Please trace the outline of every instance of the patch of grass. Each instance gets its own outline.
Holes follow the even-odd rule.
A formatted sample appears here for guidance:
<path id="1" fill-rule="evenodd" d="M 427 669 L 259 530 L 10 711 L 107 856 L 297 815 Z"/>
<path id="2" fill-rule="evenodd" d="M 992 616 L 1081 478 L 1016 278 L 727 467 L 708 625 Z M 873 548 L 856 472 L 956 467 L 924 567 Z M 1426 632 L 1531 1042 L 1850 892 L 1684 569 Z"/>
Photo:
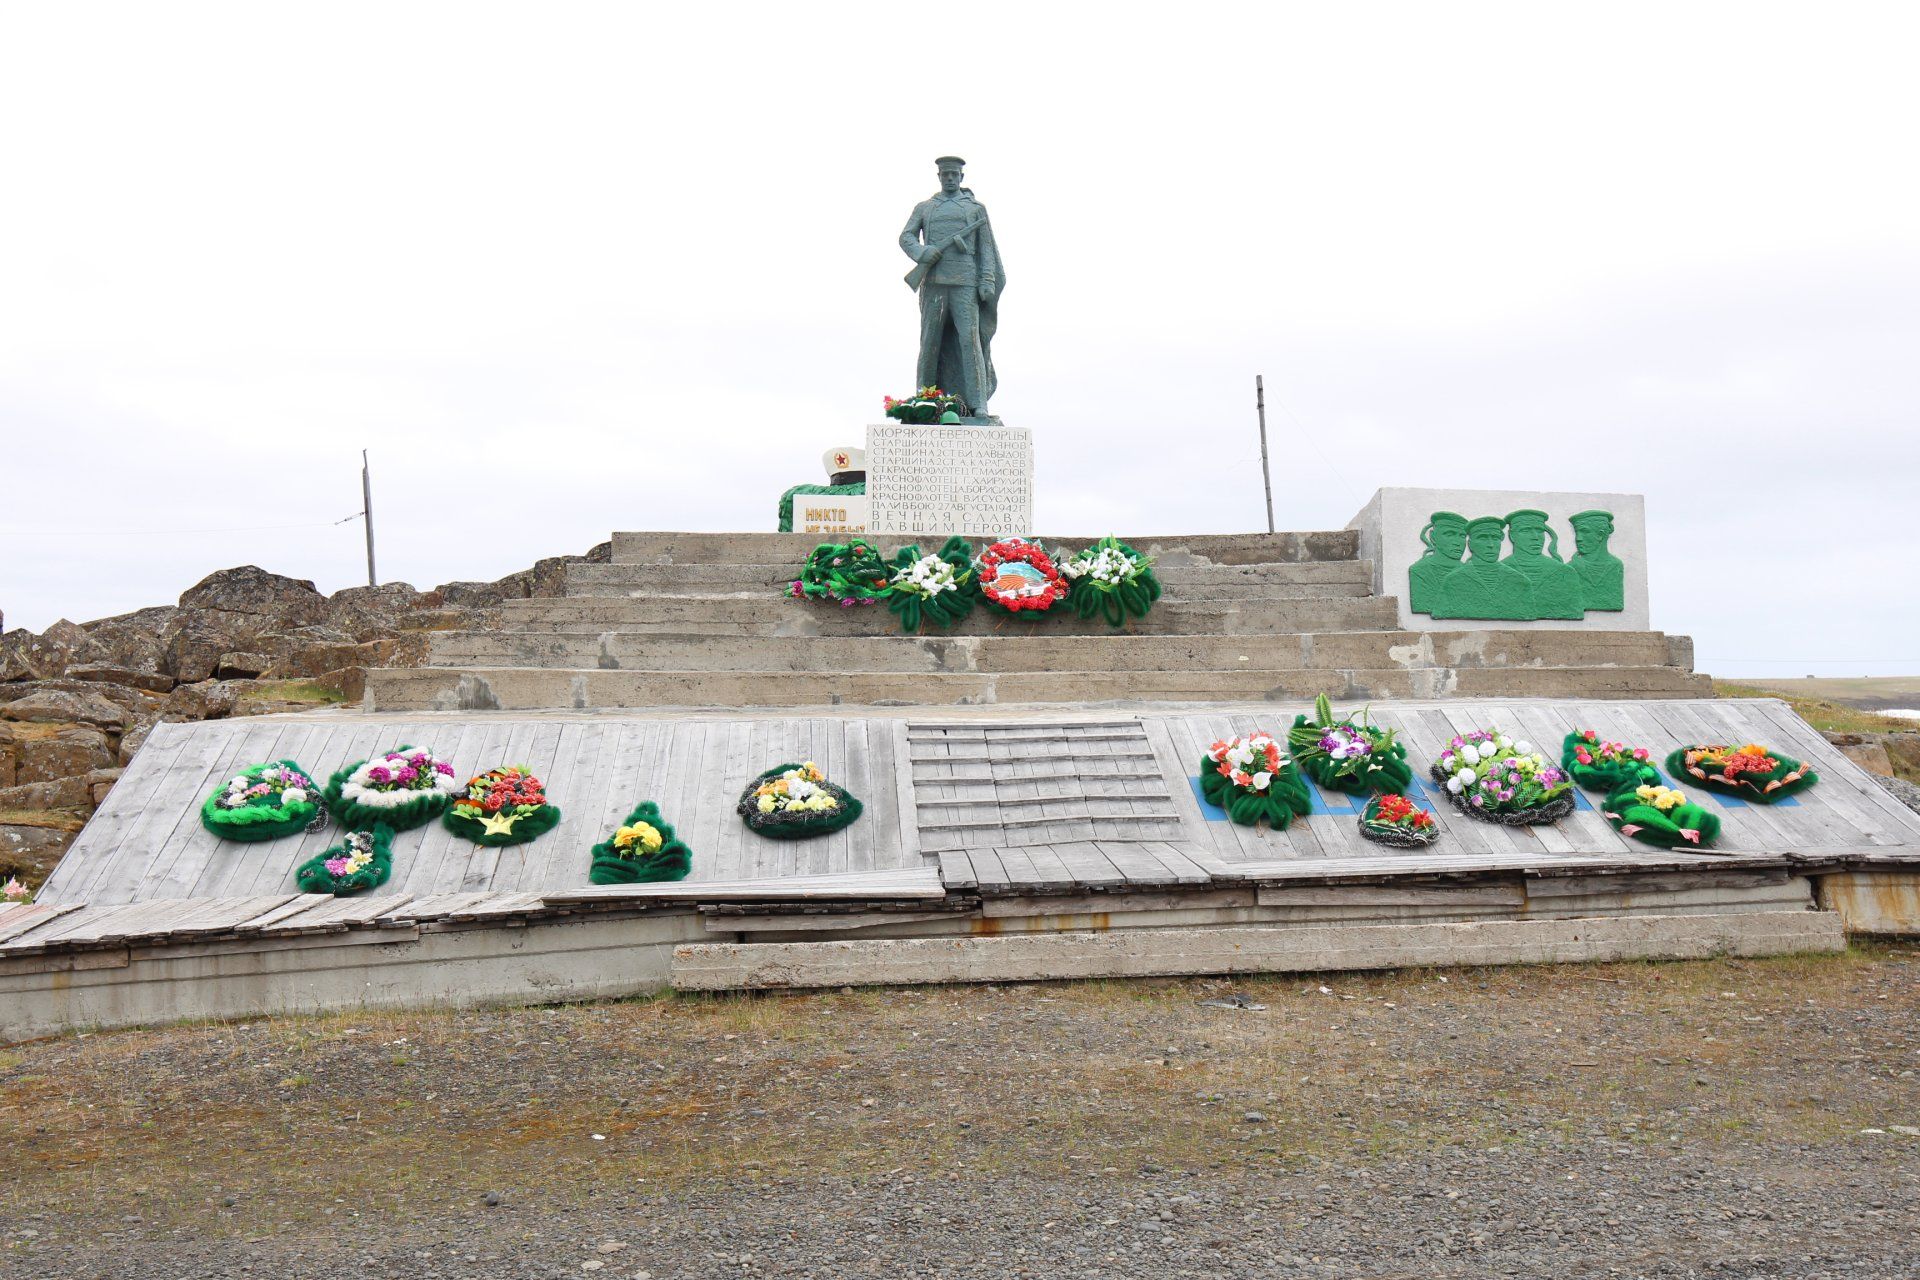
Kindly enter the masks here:
<path id="1" fill-rule="evenodd" d="M 346 700 L 339 692 L 316 681 L 307 679 L 257 681 L 254 696 L 288 702 L 308 703 L 316 705 L 329 705 L 342 703 Z"/>
<path id="2" fill-rule="evenodd" d="M 1716 680 L 1714 686 L 1716 696 L 1724 698 L 1776 698 L 1785 702 L 1814 728 L 1823 732 L 1881 734 L 1913 730 L 1916 726 L 1910 722 L 1861 710 L 1824 699 L 1763 687 Z"/>
<path id="3" fill-rule="evenodd" d="M 86 817 L 76 812 L 64 810 L 32 810 L 0 809 L 0 825 L 12 825 L 44 828 L 77 833 L 85 825 Z"/>

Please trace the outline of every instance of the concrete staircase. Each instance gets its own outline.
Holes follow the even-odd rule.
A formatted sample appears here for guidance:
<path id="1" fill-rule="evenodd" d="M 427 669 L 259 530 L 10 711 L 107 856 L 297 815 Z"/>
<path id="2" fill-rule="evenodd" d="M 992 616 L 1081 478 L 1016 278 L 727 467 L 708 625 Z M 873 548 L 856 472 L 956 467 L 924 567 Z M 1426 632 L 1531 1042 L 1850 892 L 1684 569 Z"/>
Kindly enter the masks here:
<path id="1" fill-rule="evenodd" d="M 496 630 L 437 633 L 426 667 L 371 672 L 367 699 L 379 711 L 685 706 L 792 706 L 1175 700 L 1308 699 L 1323 690 L 1342 700 L 1461 696 L 1662 697 L 1711 695 L 1710 682 L 1691 671 L 1691 641 L 1658 633 L 1558 630 L 1400 631 L 1395 600 L 1371 593 L 1371 564 L 1358 558 L 1356 533 L 1338 532 L 1137 538 L 1132 545 L 1154 556 L 1166 593 L 1149 616 L 1122 631 L 1073 618 L 1013 619 L 979 608 L 955 631 L 903 636 L 884 608 L 835 608 L 783 595 L 818 539 L 810 534 L 615 533 L 612 563 L 569 566 L 563 596 L 507 602 Z M 1043 538 L 1049 546 L 1078 548 L 1095 537 Z"/>

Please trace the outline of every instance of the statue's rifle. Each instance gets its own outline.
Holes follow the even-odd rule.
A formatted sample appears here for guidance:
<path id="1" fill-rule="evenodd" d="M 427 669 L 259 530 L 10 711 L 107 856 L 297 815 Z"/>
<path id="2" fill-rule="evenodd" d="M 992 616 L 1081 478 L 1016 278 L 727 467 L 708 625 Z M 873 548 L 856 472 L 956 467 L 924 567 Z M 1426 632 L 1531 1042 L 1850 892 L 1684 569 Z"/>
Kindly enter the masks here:
<path id="1" fill-rule="evenodd" d="M 904 278 L 910 289 L 917 291 L 928 273 L 938 262 L 945 251 L 968 235 L 985 225 L 987 220 L 984 215 L 961 231 L 931 246 L 933 251 L 916 263 Z"/>

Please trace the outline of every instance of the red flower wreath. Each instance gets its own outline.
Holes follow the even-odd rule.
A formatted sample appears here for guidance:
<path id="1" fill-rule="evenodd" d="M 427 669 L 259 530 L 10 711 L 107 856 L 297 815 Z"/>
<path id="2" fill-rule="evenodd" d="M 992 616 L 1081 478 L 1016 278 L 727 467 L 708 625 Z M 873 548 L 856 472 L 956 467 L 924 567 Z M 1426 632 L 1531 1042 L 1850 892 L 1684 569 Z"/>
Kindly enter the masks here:
<path id="1" fill-rule="evenodd" d="M 1020 538 L 1009 538 L 990 544 L 977 560 L 980 591 L 988 602 L 1010 612 L 1030 611 L 1045 612 L 1067 597 L 1069 587 L 1043 548 Z"/>

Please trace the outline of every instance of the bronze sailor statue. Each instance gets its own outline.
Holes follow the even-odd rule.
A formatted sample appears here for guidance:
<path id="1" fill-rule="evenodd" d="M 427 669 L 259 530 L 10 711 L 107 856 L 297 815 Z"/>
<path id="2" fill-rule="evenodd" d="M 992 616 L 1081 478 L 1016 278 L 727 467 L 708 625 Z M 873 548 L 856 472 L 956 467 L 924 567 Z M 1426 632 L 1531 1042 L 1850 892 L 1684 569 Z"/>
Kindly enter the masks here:
<path id="1" fill-rule="evenodd" d="M 936 386 L 961 400 L 963 417 L 988 422 L 988 403 L 997 387 L 990 346 L 997 326 L 997 303 L 1006 279 L 987 211 L 962 184 L 965 161 L 952 155 L 936 159 L 941 191 L 915 206 L 898 241 L 915 265 L 905 279 L 918 295 L 921 322 L 916 388 Z"/>

